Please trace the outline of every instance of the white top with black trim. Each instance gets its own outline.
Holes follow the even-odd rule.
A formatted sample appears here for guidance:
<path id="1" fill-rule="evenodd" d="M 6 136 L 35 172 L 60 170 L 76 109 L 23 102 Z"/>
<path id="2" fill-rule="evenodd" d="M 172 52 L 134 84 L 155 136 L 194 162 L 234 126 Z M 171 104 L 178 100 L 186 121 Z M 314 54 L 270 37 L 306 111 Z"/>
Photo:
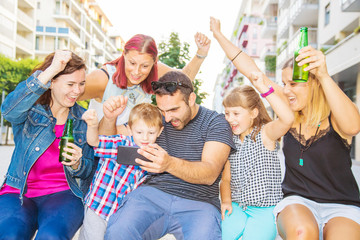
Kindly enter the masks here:
<path id="1" fill-rule="evenodd" d="M 250 134 L 245 137 L 242 144 L 238 135 L 234 135 L 233 138 L 237 151 L 229 156 L 231 172 L 231 188 L 232 202 L 236 202 L 245 209 L 248 206 L 265 207 L 274 206 L 282 199 L 281 180 L 281 170 L 280 161 L 278 157 L 278 153 L 276 149 L 272 151 L 266 149 L 263 143 L 261 135 L 261 131 L 257 134 L 254 141 L 250 138 L 255 129 Z"/>

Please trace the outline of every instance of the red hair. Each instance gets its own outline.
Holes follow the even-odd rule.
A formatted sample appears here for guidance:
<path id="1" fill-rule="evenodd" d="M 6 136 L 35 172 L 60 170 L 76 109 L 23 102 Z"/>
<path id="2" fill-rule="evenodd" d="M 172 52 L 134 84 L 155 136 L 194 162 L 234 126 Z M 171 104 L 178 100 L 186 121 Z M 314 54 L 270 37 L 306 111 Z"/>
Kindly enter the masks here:
<path id="1" fill-rule="evenodd" d="M 125 72 L 125 64 L 124 55 L 128 53 L 128 51 L 133 50 L 139 51 L 139 53 L 146 53 L 151 55 L 154 61 L 154 64 L 147 78 L 139 84 L 146 93 L 152 93 L 151 82 L 158 80 L 157 57 L 158 52 L 156 44 L 153 38 L 149 36 L 141 34 L 137 34 L 127 41 L 124 47 L 124 51 L 121 57 L 120 57 L 105 64 L 110 64 L 115 65 L 116 69 L 115 73 L 113 75 L 112 79 L 114 84 L 123 89 L 127 88 L 127 78 Z"/>

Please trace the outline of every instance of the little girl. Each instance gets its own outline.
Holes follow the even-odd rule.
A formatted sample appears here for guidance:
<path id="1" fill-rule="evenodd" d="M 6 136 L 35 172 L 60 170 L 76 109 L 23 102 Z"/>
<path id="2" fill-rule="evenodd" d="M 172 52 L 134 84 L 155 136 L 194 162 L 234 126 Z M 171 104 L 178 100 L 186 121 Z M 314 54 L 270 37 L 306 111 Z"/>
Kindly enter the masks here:
<path id="1" fill-rule="evenodd" d="M 235 153 L 230 154 L 229 159 L 225 165 L 220 185 L 222 221 L 222 239 L 239 239 L 242 235 L 242 240 L 272 239 L 276 238 L 276 228 L 273 210 L 276 204 L 282 199 L 281 180 L 281 169 L 277 151 L 277 140 L 286 133 L 293 123 L 294 115 L 288 105 L 274 93 L 273 88 L 266 86 L 263 81 L 263 76 L 261 72 L 253 72 L 250 77 L 261 96 L 267 100 L 277 115 L 279 119 L 271 120 L 257 92 L 250 86 L 245 85 L 235 88 L 224 98 L 223 103 L 225 110 L 225 118 L 232 127 L 233 139 L 237 149 Z"/>

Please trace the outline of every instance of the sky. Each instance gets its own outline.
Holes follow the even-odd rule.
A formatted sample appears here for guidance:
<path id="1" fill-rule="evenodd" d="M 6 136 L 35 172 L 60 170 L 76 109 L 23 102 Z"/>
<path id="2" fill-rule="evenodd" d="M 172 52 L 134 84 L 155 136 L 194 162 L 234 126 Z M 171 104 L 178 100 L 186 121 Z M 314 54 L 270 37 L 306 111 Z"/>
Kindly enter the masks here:
<path id="1" fill-rule="evenodd" d="M 194 39 L 195 32 L 201 32 L 211 39 L 211 46 L 207 57 L 200 68 L 201 73 L 196 77 L 204 81 L 200 91 L 209 93 L 203 105 L 211 109 L 212 105 L 214 84 L 218 74 L 222 72 L 224 66 L 223 62 L 225 55 L 217 41 L 213 37 L 209 24 L 210 20 L 210 16 L 220 19 L 222 32 L 229 39 L 233 31 L 241 3 L 241 0 L 141 0 L 97 0 L 100 6 L 120 35 L 125 41 L 129 40 L 133 35 L 140 33 L 152 36 L 158 44 L 162 41 L 168 40 L 171 32 L 177 32 L 181 42 L 188 42 L 190 45 L 190 56 L 194 56 L 197 49 Z"/>

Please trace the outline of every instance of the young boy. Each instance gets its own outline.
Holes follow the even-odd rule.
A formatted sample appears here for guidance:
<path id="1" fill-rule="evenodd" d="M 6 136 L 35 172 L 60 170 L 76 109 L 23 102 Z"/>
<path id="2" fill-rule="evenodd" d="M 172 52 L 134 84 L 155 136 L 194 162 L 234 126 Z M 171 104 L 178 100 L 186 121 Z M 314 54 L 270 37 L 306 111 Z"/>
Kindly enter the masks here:
<path id="1" fill-rule="evenodd" d="M 120 135 L 106 136 L 98 134 L 98 119 L 96 113 L 93 109 L 86 111 L 82 117 L 88 125 L 87 134 L 87 140 L 89 145 L 94 146 L 95 156 L 100 157 L 99 163 L 88 193 L 85 198 L 85 215 L 79 239 L 104 239 L 108 219 L 118 208 L 124 196 L 128 193 L 135 189 L 145 180 L 146 172 L 138 166 L 130 165 L 120 165 L 116 162 L 118 146 L 144 146 L 148 144 L 154 143 L 163 130 L 162 117 L 160 112 L 155 105 L 147 103 L 142 103 L 137 105 L 131 110 L 128 123 L 128 128 L 131 136 Z"/>

